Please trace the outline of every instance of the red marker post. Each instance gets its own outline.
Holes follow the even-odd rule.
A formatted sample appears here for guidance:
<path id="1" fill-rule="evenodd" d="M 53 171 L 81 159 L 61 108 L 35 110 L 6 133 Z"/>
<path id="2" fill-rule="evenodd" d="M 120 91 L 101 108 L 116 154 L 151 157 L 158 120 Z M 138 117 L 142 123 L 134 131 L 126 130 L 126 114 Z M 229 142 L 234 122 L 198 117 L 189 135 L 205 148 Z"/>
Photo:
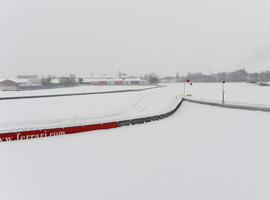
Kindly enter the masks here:
<path id="1" fill-rule="evenodd" d="M 184 81 L 183 94 L 184 98 L 186 95 L 186 83 L 190 83 L 190 80 L 188 79 Z"/>

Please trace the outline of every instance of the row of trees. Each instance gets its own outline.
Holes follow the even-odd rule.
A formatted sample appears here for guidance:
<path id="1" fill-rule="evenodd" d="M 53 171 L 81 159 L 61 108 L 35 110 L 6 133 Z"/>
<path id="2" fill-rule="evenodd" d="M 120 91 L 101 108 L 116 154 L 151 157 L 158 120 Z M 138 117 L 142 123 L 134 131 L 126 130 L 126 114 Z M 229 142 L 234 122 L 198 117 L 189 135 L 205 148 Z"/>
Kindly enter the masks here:
<path id="1" fill-rule="evenodd" d="M 182 81 L 188 79 L 189 79 L 196 82 L 220 82 L 226 80 L 224 81 L 233 82 L 253 82 L 266 81 L 264 82 L 270 81 L 270 71 L 266 71 L 258 73 L 248 73 L 245 69 L 242 69 L 231 72 L 224 72 L 216 73 L 209 75 L 203 74 L 199 72 L 197 73 L 189 73 L 185 76 L 179 77 L 175 76 L 175 79 L 178 81 Z"/>
<path id="2" fill-rule="evenodd" d="M 172 81 L 182 82 L 185 80 L 189 79 L 193 81 L 194 82 L 220 82 L 226 80 L 224 81 L 231 82 L 253 82 L 266 81 L 264 82 L 270 81 L 270 71 L 266 71 L 258 73 L 248 73 L 245 69 L 242 69 L 231 72 L 223 72 L 211 74 L 210 75 L 204 74 L 200 72 L 196 73 L 189 73 L 185 76 L 180 76 L 179 73 L 176 73 L 175 76 L 167 76 L 162 78 L 163 80 L 174 82 Z M 68 86 L 72 86 L 78 84 L 77 79 L 75 75 L 71 75 L 67 76 L 59 77 L 59 81 L 58 85 Z M 140 77 L 142 80 L 146 80 L 149 84 L 157 84 L 159 83 L 161 79 L 158 74 L 154 73 L 150 73 L 148 74 L 143 75 Z M 53 85 L 52 80 L 53 79 L 57 77 L 53 76 L 48 76 L 46 77 L 42 77 L 42 85 L 47 87 Z M 126 74 L 119 71 L 119 77 Z"/>
<path id="3" fill-rule="evenodd" d="M 78 84 L 76 80 L 76 75 L 70 75 L 68 76 L 63 76 L 59 78 L 59 82 L 58 85 L 65 86 L 73 86 L 77 84 Z M 56 78 L 56 76 L 52 76 L 50 75 L 46 77 L 42 77 L 41 81 L 42 85 L 48 87 L 53 85 L 54 84 L 52 80 Z"/>
<path id="4" fill-rule="evenodd" d="M 142 80 L 146 80 L 149 84 L 158 84 L 160 81 L 159 75 L 155 73 L 151 72 L 153 73 L 147 74 L 146 74 L 142 76 L 141 77 Z"/>

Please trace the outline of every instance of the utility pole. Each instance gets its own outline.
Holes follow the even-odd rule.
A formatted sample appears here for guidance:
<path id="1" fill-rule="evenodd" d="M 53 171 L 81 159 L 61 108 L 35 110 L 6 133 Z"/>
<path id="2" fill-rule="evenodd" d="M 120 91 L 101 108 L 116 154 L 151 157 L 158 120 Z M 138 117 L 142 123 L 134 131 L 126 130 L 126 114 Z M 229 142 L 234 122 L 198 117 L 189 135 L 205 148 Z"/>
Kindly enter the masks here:
<path id="1" fill-rule="evenodd" d="M 226 103 L 225 102 L 225 94 L 224 87 L 225 81 L 222 81 L 222 104 Z"/>

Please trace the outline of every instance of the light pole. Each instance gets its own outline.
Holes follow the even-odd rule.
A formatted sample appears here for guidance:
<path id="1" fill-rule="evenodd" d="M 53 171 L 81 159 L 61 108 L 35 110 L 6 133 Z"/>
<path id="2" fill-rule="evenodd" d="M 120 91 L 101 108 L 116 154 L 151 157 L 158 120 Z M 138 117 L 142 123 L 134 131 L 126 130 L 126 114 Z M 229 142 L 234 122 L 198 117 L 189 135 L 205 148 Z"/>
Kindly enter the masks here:
<path id="1" fill-rule="evenodd" d="M 222 104 L 226 103 L 225 102 L 225 94 L 224 87 L 225 81 L 222 81 Z"/>

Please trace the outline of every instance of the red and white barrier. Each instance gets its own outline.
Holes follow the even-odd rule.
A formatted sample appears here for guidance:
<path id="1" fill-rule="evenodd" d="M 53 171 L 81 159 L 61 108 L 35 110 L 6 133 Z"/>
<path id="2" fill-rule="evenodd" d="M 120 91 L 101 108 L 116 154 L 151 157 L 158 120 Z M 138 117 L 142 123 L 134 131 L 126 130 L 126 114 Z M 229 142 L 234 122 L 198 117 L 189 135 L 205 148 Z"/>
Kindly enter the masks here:
<path id="1" fill-rule="evenodd" d="M 55 136 L 72 134 L 97 130 L 108 129 L 117 128 L 123 126 L 139 124 L 146 123 L 152 121 L 160 120 L 170 116 L 176 112 L 182 103 L 184 99 L 181 99 L 177 106 L 173 109 L 167 112 L 160 114 L 149 116 L 139 117 L 141 118 L 130 119 L 119 121 L 118 121 L 103 123 L 88 125 L 81 125 L 59 128 L 48 128 L 37 130 L 19 131 L 7 133 L 0 133 L 0 142 L 10 141 L 17 140 L 22 140 L 39 138 Z"/>
<path id="2" fill-rule="evenodd" d="M 111 122 L 109 123 L 99 124 L 87 125 L 71 127 L 57 128 L 48 129 L 40 130 L 34 130 L 18 132 L 0 134 L 0 142 L 16 140 L 21 140 L 39 138 L 46 137 L 63 135 L 72 134 L 83 132 L 106 129 L 110 129 L 119 127 L 119 126 L 118 122 Z"/>

